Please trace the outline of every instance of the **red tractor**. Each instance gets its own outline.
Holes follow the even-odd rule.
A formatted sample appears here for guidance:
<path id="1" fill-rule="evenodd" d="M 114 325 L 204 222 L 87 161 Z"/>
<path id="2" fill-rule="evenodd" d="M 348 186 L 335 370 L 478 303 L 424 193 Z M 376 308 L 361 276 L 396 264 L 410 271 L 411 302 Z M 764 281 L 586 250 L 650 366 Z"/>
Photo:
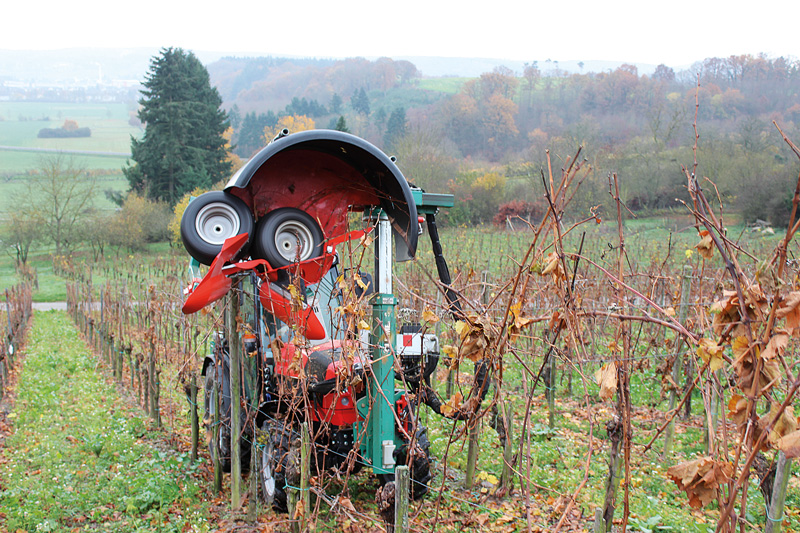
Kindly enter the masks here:
<path id="1" fill-rule="evenodd" d="M 431 388 L 430 378 L 439 360 L 438 339 L 412 323 L 396 327 L 392 264 L 414 258 L 424 222 L 431 240 L 437 269 L 452 314 L 462 314 L 442 253 L 435 216 L 439 208 L 452 206 L 452 195 L 430 194 L 409 184 L 391 158 L 363 139 L 339 131 L 313 130 L 290 135 L 285 130 L 234 175 L 224 190 L 205 193 L 191 201 L 183 216 L 180 230 L 186 249 L 197 262 L 210 266 L 206 276 L 193 284 L 183 310 L 190 314 L 225 296 L 233 287 L 240 291 L 238 324 L 226 330 L 243 337 L 231 340 L 218 333 L 212 353 L 204 360 L 206 420 L 220 416 L 222 429 L 212 443 L 212 453 L 226 471 L 230 469 L 232 428 L 253 426 L 253 417 L 246 419 L 231 402 L 230 346 L 244 346 L 242 383 L 256 426 L 262 429 L 258 458 L 263 494 L 279 510 L 286 511 L 286 488 L 296 486 L 299 423 L 309 422 L 312 436 L 312 465 L 317 473 L 333 470 L 352 473 L 367 465 L 383 482 L 392 481 L 395 465 L 410 465 L 412 497 L 419 498 L 427 492 L 432 473 L 427 430 L 417 422 L 416 411 L 423 402 L 441 415 L 441 401 Z M 482 399 L 486 392 L 486 367 L 478 364 L 473 392 Z M 257 436 L 243 429 L 241 456 L 248 458 Z M 214 390 L 220 391 L 218 405 L 213 400 Z"/>

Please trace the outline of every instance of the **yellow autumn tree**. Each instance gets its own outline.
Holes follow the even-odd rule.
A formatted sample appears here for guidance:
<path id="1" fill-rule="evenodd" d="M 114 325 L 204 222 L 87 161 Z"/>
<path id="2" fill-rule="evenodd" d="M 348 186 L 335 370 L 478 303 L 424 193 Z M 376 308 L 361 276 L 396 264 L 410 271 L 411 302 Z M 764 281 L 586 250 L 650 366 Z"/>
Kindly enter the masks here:
<path id="1" fill-rule="evenodd" d="M 231 139 L 233 134 L 233 128 L 229 126 L 223 134 L 225 141 L 226 160 L 231 163 L 231 168 L 232 174 L 239 170 L 244 163 L 241 158 L 232 151 Z"/>
<path id="2" fill-rule="evenodd" d="M 287 115 L 280 118 L 275 126 L 265 128 L 264 133 L 264 139 L 265 143 L 269 143 L 281 130 L 288 129 L 290 133 L 295 133 L 315 129 L 315 123 L 313 119 L 304 115 Z"/>
<path id="3" fill-rule="evenodd" d="M 183 195 L 181 199 L 177 202 L 173 208 L 173 215 L 168 227 L 171 243 L 175 245 L 181 244 L 180 225 L 183 214 L 189 203 L 192 197 L 196 197 L 208 191 L 205 189 L 199 187 Z"/>

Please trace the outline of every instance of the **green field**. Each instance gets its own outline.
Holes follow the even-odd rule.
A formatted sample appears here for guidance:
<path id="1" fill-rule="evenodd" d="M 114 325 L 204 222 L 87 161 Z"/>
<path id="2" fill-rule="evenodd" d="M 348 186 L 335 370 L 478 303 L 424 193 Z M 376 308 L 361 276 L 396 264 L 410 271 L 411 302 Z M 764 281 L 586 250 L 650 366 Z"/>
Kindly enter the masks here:
<path id="1" fill-rule="evenodd" d="M 69 152 L 106 152 L 129 153 L 131 137 L 141 137 L 142 129 L 128 125 L 129 106 L 122 103 L 53 103 L 31 102 L 0 102 L 0 146 L 25 148 L 31 151 L 7 150 L 0 148 L 0 213 L 7 213 L 14 205 L 14 196 L 25 191 L 25 181 L 36 169 L 41 167 L 43 158 L 52 157 L 52 152 L 35 151 L 40 149 L 65 151 L 77 167 L 97 172 L 97 183 L 94 205 L 101 209 L 111 209 L 116 206 L 106 198 L 105 190 L 124 191 L 129 187 L 121 171 L 128 159 L 123 156 L 91 155 Z M 41 128 L 59 128 L 67 120 L 75 120 L 80 127 L 89 127 L 93 134 L 88 138 L 52 139 L 41 139 L 36 136 Z"/>
<path id="2" fill-rule="evenodd" d="M 417 87 L 421 89 L 443 92 L 449 94 L 456 94 L 466 82 L 474 78 L 450 77 L 444 78 L 425 78 L 417 81 Z"/>
<path id="3" fill-rule="evenodd" d="M 130 110 L 125 103 L 51 103 L 29 102 L 0 102 L 0 145 L 27 148 L 52 149 L 68 151 L 88 151 L 129 153 L 131 136 L 139 137 L 143 130 L 128 124 Z M 0 151 L 0 175 L 11 175 L 23 173 L 35 168 L 42 154 L 34 152 Z M 41 128 L 59 128 L 66 120 L 76 121 L 80 127 L 89 127 L 93 133 L 89 138 L 41 139 L 36 136 Z M 90 169 L 120 169 L 125 161 L 126 157 L 91 156 L 81 155 L 82 165 Z"/>

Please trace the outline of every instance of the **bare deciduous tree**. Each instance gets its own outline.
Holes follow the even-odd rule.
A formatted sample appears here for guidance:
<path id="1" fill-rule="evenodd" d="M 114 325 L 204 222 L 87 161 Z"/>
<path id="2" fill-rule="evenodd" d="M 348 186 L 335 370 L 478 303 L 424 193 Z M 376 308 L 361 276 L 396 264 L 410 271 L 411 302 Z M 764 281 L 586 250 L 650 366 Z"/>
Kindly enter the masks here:
<path id="1" fill-rule="evenodd" d="M 91 208 L 96 182 L 95 178 L 89 174 L 70 157 L 60 153 L 40 160 L 36 175 L 29 179 L 23 192 L 14 196 L 14 202 L 16 213 L 36 222 L 44 236 L 44 240 L 54 242 L 56 255 L 67 252 L 75 241 L 76 233 L 81 218 Z"/>

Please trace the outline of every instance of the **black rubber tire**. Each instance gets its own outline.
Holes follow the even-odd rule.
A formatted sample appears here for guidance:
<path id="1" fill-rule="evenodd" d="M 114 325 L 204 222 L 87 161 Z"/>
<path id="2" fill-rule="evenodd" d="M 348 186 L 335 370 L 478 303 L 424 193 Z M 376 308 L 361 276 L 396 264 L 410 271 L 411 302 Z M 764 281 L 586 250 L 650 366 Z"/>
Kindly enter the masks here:
<path id="1" fill-rule="evenodd" d="M 201 263 L 209 266 L 221 250 L 225 239 L 244 233 L 249 233 L 251 242 L 255 224 L 253 215 L 245 202 L 239 198 L 225 191 L 211 191 L 202 194 L 189 203 L 181 219 L 180 231 L 183 244 L 190 255 Z M 239 253 L 238 257 L 244 256 L 248 249 L 248 242 Z"/>
<path id="2" fill-rule="evenodd" d="M 423 426 L 418 426 L 415 441 L 415 448 L 410 462 L 408 461 L 409 445 L 405 443 L 395 451 L 395 457 L 396 465 L 408 465 L 410 469 L 410 484 L 409 491 L 412 499 L 417 500 L 422 498 L 429 490 L 429 484 L 432 478 L 431 470 L 430 443 L 427 433 L 427 428 Z M 379 478 L 382 484 L 392 481 L 394 481 L 394 474 L 380 474 Z"/>
<path id="3" fill-rule="evenodd" d="M 231 473 L 231 432 L 230 415 L 231 411 L 230 398 L 223 395 L 220 402 L 220 412 L 219 445 L 222 472 Z M 213 401 L 213 391 L 215 379 L 214 367 L 207 369 L 204 391 L 204 418 L 207 435 L 206 440 L 209 444 L 209 453 L 213 461 L 215 455 L 215 448 L 213 444 L 213 413 L 210 408 Z M 249 471 L 250 465 L 251 442 L 252 436 L 245 432 L 240 441 L 240 461 L 242 473 Z M 246 421 L 243 415 L 242 424 Z"/>
<path id="4" fill-rule="evenodd" d="M 319 225 L 310 215 L 299 209 L 288 207 L 283 207 L 270 212 L 259 221 L 256 227 L 255 234 L 252 245 L 252 256 L 264 259 L 274 268 L 284 267 L 296 263 L 298 259 L 301 261 L 318 257 L 323 254 L 324 235 Z M 298 253 L 298 239 L 301 248 Z"/>
<path id="5" fill-rule="evenodd" d="M 215 380 L 213 367 L 208 369 L 205 377 L 204 396 L 204 419 L 207 436 L 206 440 L 209 446 L 209 453 L 213 461 L 215 459 L 214 432 L 214 419 L 213 412 L 211 408 L 214 397 L 213 393 Z M 220 424 L 219 441 L 219 445 L 222 469 L 225 472 L 230 472 L 231 468 L 230 453 L 230 435 L 229 426 L 225 424 Z M 225 412 L 224 405 L 220 411 Z"/>
<path id="6" fill-rule="evenodd" d="M 268 420 L 264 422 L 262 428 L 266 435 L 266 442 L 261 451 L 259 469 L 262 497 L 267 505 L 271 505 L 276 512 L 283 513 L 288 512 L 286 486 L 299 486 L 300 470 L 299 435 L 280 420 Z M 271 484 L 265 476 L 268 471 L 271 476 Z"/>

